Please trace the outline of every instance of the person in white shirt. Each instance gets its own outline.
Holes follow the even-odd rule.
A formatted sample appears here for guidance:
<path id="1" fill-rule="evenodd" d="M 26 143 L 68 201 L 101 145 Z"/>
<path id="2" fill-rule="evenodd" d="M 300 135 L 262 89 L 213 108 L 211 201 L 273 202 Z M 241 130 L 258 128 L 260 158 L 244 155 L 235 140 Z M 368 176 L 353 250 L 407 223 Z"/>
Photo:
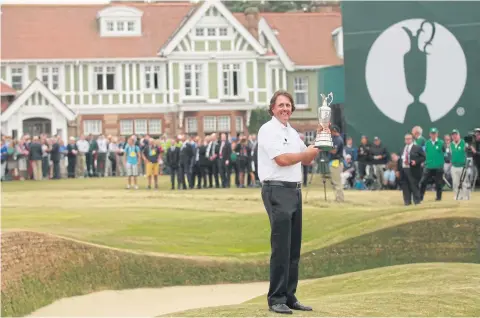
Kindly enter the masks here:
<path id="1" fill-rule="evenodd" d="M 87 168 L 86 161 L 86 153 L 88 153 L 89 147 L 89 142 L 85 139 L 84 135 L 81 135 L 77 141 L 76 143 L 78 148 L 77 159 L 76 171 L 77 177 L 81 177 L 82 178 L 86 176 L 87 171 L 86 166 Z"/>
<path id="2" fill-rule="evenodd" d="M 293 310 L 312 311 L 311 307 L 303 305 L 298 301 L 295 295 L 298 283 L 298 265 L 300 257 L 302 224 L 302 195 L 301 191 L 302 177 L 302 164 L 309 165 L 320 151 L 312 145 L 307 147 L 300 138 L 298 132 L 287 123 L 295 108 L 292 96 L 287 91 L 277 91 L 271 99 L 269 112 L 272 118 L 260 128 L 258 135 L 258 174 L 262 187 L 262 199 L 270 221 L 271 232 L 270 286 L 267 298 L 270 311 L 283 314 L 291 314 Z"/>
<path id="3" fill-rule="evenodd" d="M 97 170 L 98 176 L 104 177 L 106 174 L 106 164 L 108 148 L 108 140 L 102 135 L 101 134 L 97 140 L 98 148 L 97 166 Z"/>

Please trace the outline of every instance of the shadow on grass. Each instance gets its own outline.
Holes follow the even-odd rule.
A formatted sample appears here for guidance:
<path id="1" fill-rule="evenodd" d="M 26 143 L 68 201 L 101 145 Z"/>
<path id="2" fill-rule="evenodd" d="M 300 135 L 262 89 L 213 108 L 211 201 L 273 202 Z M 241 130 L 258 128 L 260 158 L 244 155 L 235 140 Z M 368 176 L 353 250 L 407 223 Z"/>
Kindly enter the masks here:
<path id="1" fill-rule="evenodd" d="M 2 316 L 21 316 L 32 312 L 59 299 L 104 290 L 191 285 L 247 282 L 268 280 L 268 261 L 248 262 L 222 262 L 187 260 L 135 254 L 97 247 L 54 237 L 44 234 L 28 232 L 2 233 Z M 404 224 L 353 238 L 337 244 L 304 254 L 301 260 L 301 278 L 316 278 L 393 265 L 428 262 L 449 262 L 480 263 L 480 218 L 440 218 L 420 221 Z M 13 244 L 23 237 L 29 237 L 21 244 Z"/>

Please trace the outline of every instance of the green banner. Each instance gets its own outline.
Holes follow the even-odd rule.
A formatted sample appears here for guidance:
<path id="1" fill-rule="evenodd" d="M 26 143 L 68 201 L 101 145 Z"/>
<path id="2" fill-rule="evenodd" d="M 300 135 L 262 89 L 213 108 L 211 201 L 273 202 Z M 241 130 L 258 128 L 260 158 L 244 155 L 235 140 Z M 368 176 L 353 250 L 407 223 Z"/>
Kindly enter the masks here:
<path id="1" fill-rule="evenodd" d="M 461 2 L 455 1 L 445 2 L 416 2 L 412 1 L 396 2 L 385 2 L 343 1 L 342 6 L 344 42 L 345 84 L 345 115 L 347 123 L 347 132 L 358 144 L 360 135 L 367 135 L 370 139 L 378 135 L 390 151 L 397 151 L 403 143 L 403 135 L 419 124 L 423 129 L 426 138 L 430 127 L 437 127 L 441 135 L 449 133 L 453 128 L 458 128 L 463 135 L 473 128 L 480 126 L 480 2 Z"/>

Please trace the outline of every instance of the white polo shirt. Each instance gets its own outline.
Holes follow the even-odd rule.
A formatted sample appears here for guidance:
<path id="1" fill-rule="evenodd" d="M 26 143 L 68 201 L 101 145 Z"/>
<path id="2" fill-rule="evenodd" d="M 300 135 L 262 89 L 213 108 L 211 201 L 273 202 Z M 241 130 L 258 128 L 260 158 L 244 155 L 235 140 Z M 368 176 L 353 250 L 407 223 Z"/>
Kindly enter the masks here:
<path id="1" fill-rule="evenodd" d="M 275 162 L 274 158 L 285 153 L 298 153 L 305 150 L 306 146 L 300 137 L 297 131 L 288 124 L 285 126 L 273 116 L 272 119 L 261 127 L 258 133 L 258 175 L 261 182 L 269 180 L 270 181 L 302 182 L 302 170 L 301 163 L 289 166 L 281 167 Z"/>

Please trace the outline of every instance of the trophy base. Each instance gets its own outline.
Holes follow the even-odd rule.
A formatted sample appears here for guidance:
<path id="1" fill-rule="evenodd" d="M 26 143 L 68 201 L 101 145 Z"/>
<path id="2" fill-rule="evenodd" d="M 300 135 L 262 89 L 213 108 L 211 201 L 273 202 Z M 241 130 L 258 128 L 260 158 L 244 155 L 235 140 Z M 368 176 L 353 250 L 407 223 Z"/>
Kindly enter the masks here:
<path id="1" fill-rule="evenodd" d="M 324 151 L 328 151 L 333 149 L 334 148 L 333 143 L 331 136 L 332 135 L 324 135 L 320 134 L 319 136 L 318 134 L 314 144 L 314 147 L 320 149 Z"/>

